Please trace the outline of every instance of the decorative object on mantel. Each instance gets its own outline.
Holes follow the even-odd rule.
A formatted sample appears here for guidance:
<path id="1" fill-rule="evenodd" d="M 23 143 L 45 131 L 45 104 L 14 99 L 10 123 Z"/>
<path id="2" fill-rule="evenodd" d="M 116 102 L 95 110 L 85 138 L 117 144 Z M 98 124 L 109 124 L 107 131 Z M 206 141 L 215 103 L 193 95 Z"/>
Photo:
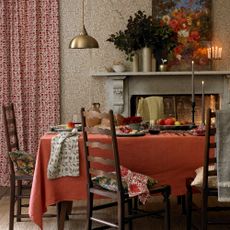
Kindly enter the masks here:
<path id="1" fill-rule="evenodd" d="M 125 71 L 125 67 L 124 64 L 120 63 L 114 63 L 112 67 L 112 68 L 114 71 L 119 73 L 120 72 L 124 72 Z"/>
<path id="2" fill-rule="evenodd" d="M 167 63 L 166 65 L 167 59 L 165 59 L 161 58 L 162 64 L 160 64 L 159 68 L 160 72 L 164 72 L 167 71 Z"/>
<path id="3" fill-rule="evenodd" d="M 122 51 L 124 51 L 127 56 L 127 60 L 133 61 L 133 58 L 137 51 L 143 49 L 142 57 L 143 59 L 143 70 L 144 72 L 148 71 L 152 71 L 152 52 L 156 50 L 160 43 L 165 44 L 169 50 L 176 44 L 174 39 L 176 34 L 167 24 L 163 27 L 159 24 L 153 24 L 152 17 L 146 15 L 144 11 L 139 11 L 129 18 L 126 29 L 123 31 L 119 31 L 114 34 L 111 34 L 107 41 L 113 42 L 116 48 Z M 151 55 L 145 51 L 147 46 L 151 51 Z M 150 57 L 150 61 L 149 58 L 146 61 L 146 57 Z"/>
<path id="4" fill-rule="evenodd" d="M 175 48 L 173 48 L 172 52 L 168 53 L 166 48 L 161 49 L 165 55 L 163 58 L 167 58 L 168 62 L 168 71 L 183 71 L 190 70 L 191 66 L 191 60 L 194 60 L 197 70 L 210 70 L 211 68 L 210 62 L 207 57 L 207 45 L 210 40 L 211 42 L 211 4 L 212 0 L 192 0 L 188 1 L 182 0 L 152 0 L 152 11 L 153 19 L 157 23 L 161 22 L 163 26 L 164 24 L 168 25 L 177 35 L 178 41 Z"/>
<path id="5" fill-rule="evenodd" d="M 85 27 L 84 22 L 84 1 L 86 0 L 83 0 L 82 9 L 82 22 L 83 26 L 82 30 L 79 35 L 78 35 L 72 39 L 69 45 L 69 48 L 74 49 L 80 49 L 95 48 L 99 48 L 98 41 L 97 43 L 96 39 L 88 35 L 88 34 Z"/>

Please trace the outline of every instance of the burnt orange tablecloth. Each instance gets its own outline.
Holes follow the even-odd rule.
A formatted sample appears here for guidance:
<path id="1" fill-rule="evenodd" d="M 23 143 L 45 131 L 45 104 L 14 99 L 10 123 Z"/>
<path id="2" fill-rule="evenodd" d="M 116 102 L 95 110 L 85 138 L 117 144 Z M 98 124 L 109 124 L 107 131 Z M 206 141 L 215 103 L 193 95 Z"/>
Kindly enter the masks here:
<path id="1" fill-rule="evenodd" d="M 184 136 L 180 136 L 173 134 L 161 134 L 159 135 L 147 135 L 139 137 L 118 137 L 118 142 L 121 164 L 129 169 L 151 176 L 156 179 L 161 183 L 166 184 L 170 184 L 172 189 L 172 195 L 181 195 L 185 194 L 185 177 L 194 176 L 194 170 L 202 165 L 204 148 L 204 136 L 194 136 L 190 135 Z M 30 200 L 29 213 L 33 221 L 42 228 L 42 215 L 46 210 L 47 206 L 54 204 L 60 201 L 86 199 L 86 177 L 83 153 L 83 141 L 80 136 L 79 141 L 80 177 L 65 177 L 53 180 L 47 180 L 47 169 L 51 147 L 51 139 L 53 135 L 46 135 L 41 138 L 38 151 L 35 171 Z M 101 136 L 95 135 L 91 138 L 102 138 Z"/>

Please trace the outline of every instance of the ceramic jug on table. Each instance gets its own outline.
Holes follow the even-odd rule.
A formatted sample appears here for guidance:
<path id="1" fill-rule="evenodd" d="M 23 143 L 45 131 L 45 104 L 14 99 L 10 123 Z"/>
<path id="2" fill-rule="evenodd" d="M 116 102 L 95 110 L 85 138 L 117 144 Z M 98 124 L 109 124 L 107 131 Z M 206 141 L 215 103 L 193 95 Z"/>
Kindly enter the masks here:
<path id="1" fill-rule="evenodd" d="M 92 103 L 92 104 L 91 108 L 87 111 L 88 113 L 87 117 L 86 118 L 86 123 L 88 127 L 92 127 L 96 125 L 99 125 L 101 123 L 101 119 L 97 117 L 98 115 L 99 112 L 100 114 L 100 103 Z"/>

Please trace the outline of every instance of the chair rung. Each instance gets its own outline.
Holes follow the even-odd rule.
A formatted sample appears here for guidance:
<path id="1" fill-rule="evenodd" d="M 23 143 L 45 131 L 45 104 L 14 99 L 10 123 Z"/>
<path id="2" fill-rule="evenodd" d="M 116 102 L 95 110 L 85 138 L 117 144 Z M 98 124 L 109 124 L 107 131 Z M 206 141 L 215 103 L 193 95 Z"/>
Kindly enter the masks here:
<path id="1" fill-rule="evenodd" d="M 22 214 L 18 215 L 14 215 L 14 218 L 30 218 L 29 215 L 30 214 Z"/>
<path id="2" fill-rule="evenodd" d="M 118 228 L 118 225 L 111 223 L 107 221 L 102 220 L 97 218 L 91 217 L 90 219 L 96 222 L 110 226 L 116 228 Z"/>
<path id="3" fill-rule="evenodd" d="M 22 198 L 26 199 L 29 199 L 31 197 L 28 195 L 16 195 L 16 197 L 15 195 L 16 199 L 24 199 Z"/>

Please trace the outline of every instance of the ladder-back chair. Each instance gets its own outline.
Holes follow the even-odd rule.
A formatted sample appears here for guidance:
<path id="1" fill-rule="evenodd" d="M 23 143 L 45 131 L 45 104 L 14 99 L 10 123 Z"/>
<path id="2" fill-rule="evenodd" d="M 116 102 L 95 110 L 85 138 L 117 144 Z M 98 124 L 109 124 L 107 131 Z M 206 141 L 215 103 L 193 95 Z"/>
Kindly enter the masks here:
<path id="1" fill-rule="evenodd" d="M 170 212 L 169 214 L 170 206 L 169 200 L 170 190 L 170 186 L 166 185 L 162 186 L 157 185 L 150 190 L 150 195 L 155 194 L 162 195 L 163 197 L 164 204 L 162 209 L 158 211 L 146 212 L 138 212 L 137 207 L 137 198 L 130 198 L 125 188 L 124 188 L 122 180 L 117 140 L 115 126 L 113 111 L 110 109 L 109 114 L 103 113 L 99 113 L 94 111 L 86 112 L 83 107 L 81 111 L 84 145 L 84 149 L 86 166 L 87 180 L 87 195 L 88 193 L 87 202 L 87 229 L 92 229 L 92 223 L 95 222 L 101 224 L 103 229 L 111 227 L 124 230 L 126 222 L 129 224 L 129 229 L 132 229 L 132 220 L 138 218 L 155 214 L 159 216 L 159 213 L 163 213 L 165 222 L 164 223 L 164 229 L 170 229 Z M 113 222 L 97 217 L 93 213 L 97 210 L 101 210 L 115 205 L 117 206 L 117 219 Z M 89 124 L 90 119 L 109 119 L 109 128 L 97 127 L 90 127 L 86 125 Z M 95 205 L 94 202 L 95 194 L 111 199 L 107 204 Z M 96 182 L 95 177 L 112 182 L 109 186 L 104 187 Z M 126 203 L 127 205 L 127 214 L 125 213 Z M 90 139 L 94 134 L 94 140 Z"/>
<path id="2" fill-rule="evenodd" d="M 198 175 L 201 179 L 201 184 L 198 183 L 193 186 L 191 184 L 194 178 L 188 178 L 186 182 L 187 192 L 186 196 L 186 200 L 187 230 L 189 230 L 193 227 L 198 227 L 193 225 L 192 220 L 192 210 L 200 211 L 201 221 L 201 230 L 207 230 L 208 224 L 230 224 L 230 221 L 222 220 L 221 221 L 221 217 L 215 218 L 210 218 L 208 215 L 209 212 L 222 211 L 229 211 L 230 209 L 229 207 L 216 205 L 209 205 L 209 197 L 218 197 L 217 180 L 216 157 L 214 151 L 216 148 L 216 143 L 214 139 L 214 136 L 216 132 L 216 128 L 212 128 L 211 120 L 216 117 L 216 113 L 211 111 L 210 107 L 207 111 L 205 131 L 205 141 L 204 156 L 203 167 L 200 171 L 200 176 Z M 201 194 L 201 207 L 192 207 L 194 206 L 192 198 L 193 193 L 198 193 L 199 191 Z"/>

